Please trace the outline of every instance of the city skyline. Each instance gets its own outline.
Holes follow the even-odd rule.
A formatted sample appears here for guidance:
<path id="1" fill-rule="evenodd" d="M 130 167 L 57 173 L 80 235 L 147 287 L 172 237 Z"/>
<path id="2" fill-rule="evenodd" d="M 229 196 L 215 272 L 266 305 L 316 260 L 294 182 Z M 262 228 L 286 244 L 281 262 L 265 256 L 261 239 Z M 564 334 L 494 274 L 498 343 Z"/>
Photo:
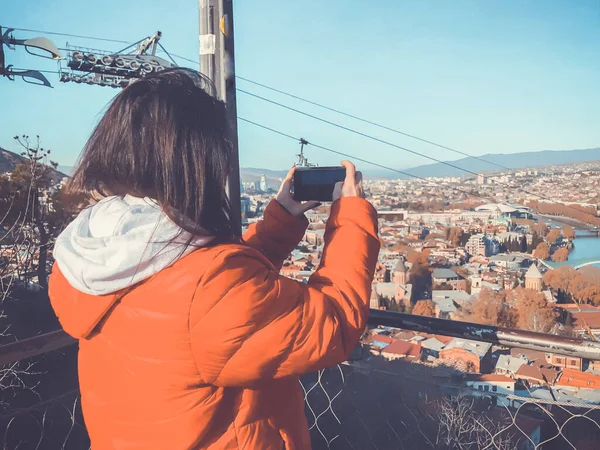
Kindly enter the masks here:
<path id="1" fill-rule="evenodd" d="M 459 2 L 450 5 L 383 2 L 383 8 L 361 13 L 356 2 L 331 2 L 313 7 L 262 1 L 251 6 L 236 2 L 236 60 L 238 74 L 475 155 L 554 149 L 595 148 L 600 142 L 600 130 L 594 125 L 600 115 L 599 94 L 594 88 L 600 69 L 598 54 L 600 5 L 596 2 L 545 2 L 543 6 L 510 2 L 499 5 Z M 172 6 L 155 5 L 139 10 L 131 1 L 119 2 L 120 15 L 112 14 L 117 2 L 90 6 L 83 21 L 72 0 L 61 0 L 49 5 L 34 1 L 7 6 L 2 25 L 80 34 L 135 41 L 160 29 L 163 33 L 163 43 L 169 51 L 194 59 L 197 52 L 198 19 L 196 4 L 177 0 Z M 58 76 L 48 75 L 56 89 L 45 89 L 2 79 L 0 94 L 11 107 L 3 123 L 0 145 L 14 151 L 10 138 L 16 134 L 39 134 L 61 164 L 72 165 L 104 106 L 117 91 L 111 89 L 58 83 Z M 426 164 L 426 160 L 344 132 L 238 94 L 238 115 L 319 144 L 399 168 Z M 249 167 L 256 161 L 266 161 L 265 168 L 278 169 L 290 166 L 299 148 L 292 141 L 240 122 L 240 166 Z M 453 153 L 381 131 L 239 82 L 240 87 L 308 112 L 444 160 L 457 159 Z M 55 63 L 20 52 L 7 51 L 7 65 L 48 70 L 56 69 Z M 122 45 L 48 35 L 61 48 L 68 39 L 70 44 L 119 50 Z M 306 153 L 310 160 L 325 165 L 339 162 L 339 157 L 326 155 L 308 145 Z M 20 36 L 31 37 L 37 34 L 18 32 Z"/>

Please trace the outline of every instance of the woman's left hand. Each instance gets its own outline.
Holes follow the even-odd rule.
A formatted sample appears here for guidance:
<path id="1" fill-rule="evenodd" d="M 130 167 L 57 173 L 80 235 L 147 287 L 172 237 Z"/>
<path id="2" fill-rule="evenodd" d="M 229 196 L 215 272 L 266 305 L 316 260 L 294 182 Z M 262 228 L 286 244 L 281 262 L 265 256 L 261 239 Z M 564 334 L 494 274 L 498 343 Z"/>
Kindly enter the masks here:
<path id="1" fill-rule="evenodd" d="M 295 200 L 291 192 L 293 181 L 293 176 L 297 167 L 294 166 L 288 173 L 282 183 L 276 198 L 277 202 L 292 215 L 296 217 L 301 217 L 304 213 L 321 205 L 321 203 L 317 201 L 308 201 L 303 203 Z"/>

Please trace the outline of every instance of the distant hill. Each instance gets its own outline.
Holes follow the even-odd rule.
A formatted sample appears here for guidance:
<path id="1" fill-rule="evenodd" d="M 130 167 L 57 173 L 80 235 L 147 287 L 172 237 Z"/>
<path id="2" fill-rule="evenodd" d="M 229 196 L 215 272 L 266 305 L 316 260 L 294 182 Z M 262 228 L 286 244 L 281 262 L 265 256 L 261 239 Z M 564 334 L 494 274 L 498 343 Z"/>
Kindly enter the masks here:
<path id="1" fill-rule="evenodd" d="M 454 165 L 472 172 L 496 171 L 503 170 L 492 164 L 486 163 L 486 161 L 513 169 L 550 165 L 559 165 L 587 161 L 600 160 L 600 148 L 595 148 L 591 149 L 571 150 L 558 150 L 556 151 L 548 150 L 536 152 L 527 152 L 511 154 L 488 154 L 478 157 L 484 161 L 479 160 L 471 157 L 464 158 L 450 162 Z M 423 177 L 445 177 L 465 175 L 465 172 L 440 163 L 434 163 L 404 170 L 413 175 Z"/>
<path id="2" fill-rule="evenodd" d="M 272 170 L 256 168 L 240 168 L 242 182 L 246 183 L 258 181 L 263 174 L 266 176 L 269 187 L 276 189 L 279 187 L 280 181 L 287 174 L 287 170 Z"/>
<path id="3" fill-rule="evenodd" d="M 497 171 L 501 169 L 484 161 L 490 162 L 512 169 L 531 167 L 538 167 L 544 165 L 558 165 L 588 161 L 600 160 L 600 147 L 591 149 L 571 150 L 548 150 L 536 152 L 528 152 L 509 154 L 488 154 L 477 157 L 485 161 L 469 157 L 449 162 L 454 165 L 473 172 L 480 172 Z M 436 163 L 402 170 L 413 175 L 421 177 L 444 177 L 470 175 L 465 172 L 440 163 Z M 261 175 L 266 175 L 269 186 L 275 189 L 279 186 L 281 180 L 286 174 L 288 170 L 273 170 L 257 168 L 241 168 L 241 178 L 244 183 L 259 181 Z M 365 164 L 360 164 L 360 168 L 368 178 L 409 178 L 388 170 L 372 168 Z M 0 171 L 5 172 L 13 169 L 5 170 L 5 167 L 14 167 L 23 157 L 0 148 Z M 70 166 L 59 166 L 59 171 L 64 174 L 70 175 L 74 168 Z"/>
<path id="4" fill-rule="evenodd" d="M 464 169 L 475 173 L 503 170 L 493 164 L 513 169 L 537 167 L 544 165 L 558 165 L 588 161 L 600 160 L 600 148 L 572 150 L 548 150 L 536 152 L 528 152 L 509 154 L 486 154 L 477 158 L 469 157 L 447 162 Z M 468 173 L 441 163 L 435 163 L 402 170 L 404 172 L 420 177 L 444 177 L 469 175 Z M 287 171 L 278 171 L 256 168 L 241 168 L 243 182 L 249 182 L 258 180 L 261 174 L 265 174 L 269 183 L 276 182 L 285 175 Z M 365 164 L 360 163 L 359 167 L 368 178 L 389 178 L 409 178 L 391 171 L 383 169 L 372 168 Z M 385 161 L 373 161 L 376 162 L 385 163 Z"/>
<path id="5" fill-rule="evenodd" d="M 18 154 L 12 152 L 0 147 L 0 173 L 5 173 L 13 171 L 17 165 L 24 161 L 26 158 Z M 58 170 L 51 169 L 51 179 L 54 181 L 58 181 L 66 176 L 62 171 Z"/>
<path id="6" fill-rule="evenodd" d="M 74 171 L 74 167 L 72 166 L 67 166 L 59 165 L 58 168 L 59 171 L 67 175 L 67 176 L 71 176 L 72 172 Z"/>
<path id="7" fill-rule="evenodd" d="M 0 173 L 12 172 L 17 165 L 22 162 L 25 158 L 22 156 L 4 149 L 0 147 Z"/>

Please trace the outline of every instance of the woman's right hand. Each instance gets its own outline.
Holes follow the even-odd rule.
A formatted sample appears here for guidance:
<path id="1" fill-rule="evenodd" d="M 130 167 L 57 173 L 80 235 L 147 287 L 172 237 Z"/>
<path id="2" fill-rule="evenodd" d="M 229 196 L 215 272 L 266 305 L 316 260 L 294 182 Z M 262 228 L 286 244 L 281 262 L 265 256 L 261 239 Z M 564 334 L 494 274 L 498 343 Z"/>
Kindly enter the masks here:
<path id="1" fill-rule="evenodd" d="M 343 197 L 359 197 L 364 198 L 364 193 L 362 183 L 362 173 L 356 171 L 355 165 L 351 162 L 346 160 L 340 164 L 346 169 L 346 177 L 344 181 L 336 183 L 333 194 L 333 202 Z"/>

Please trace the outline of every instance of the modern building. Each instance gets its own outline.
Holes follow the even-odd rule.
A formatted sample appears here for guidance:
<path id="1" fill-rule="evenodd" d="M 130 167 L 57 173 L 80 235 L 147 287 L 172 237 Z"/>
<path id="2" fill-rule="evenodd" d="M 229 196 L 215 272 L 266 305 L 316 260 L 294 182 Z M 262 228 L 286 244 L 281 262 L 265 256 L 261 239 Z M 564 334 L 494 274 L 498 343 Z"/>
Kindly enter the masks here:
<path id="1" fill-rule="evenodd" d="M 491 239 L 487 236 L 483 234 L 476 234 L 471 236 L 465 246 L 466 251 L 470 256 L 481 257 L 486 257 L 496 255 L 499 251 L 499 246 L 497 242 Z"/>
<path id="2" fill-rule="evenodd" d="M 266 177 L 263 173 L 260 178 L 259 187 L 260 191 L 265 192 L 265 193 L 269 191 L 269 188 Z"/>

